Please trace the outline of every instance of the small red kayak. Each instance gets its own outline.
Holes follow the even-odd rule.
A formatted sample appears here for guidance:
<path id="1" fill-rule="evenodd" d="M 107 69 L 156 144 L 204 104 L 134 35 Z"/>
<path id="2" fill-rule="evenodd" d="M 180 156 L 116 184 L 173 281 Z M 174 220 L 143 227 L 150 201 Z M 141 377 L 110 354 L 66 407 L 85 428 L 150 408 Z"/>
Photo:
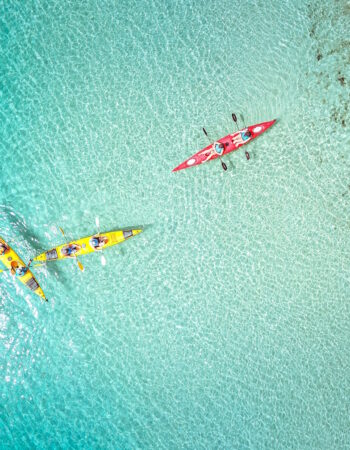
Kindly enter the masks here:
<path id="1" fill-rule="evenodd" d="M 209 145 L 198 152 L 173 169 L 173 172 L 181 170 L 201 164 L 210 160 L 213 160 L 219 157 L 224 156 L 231 152 L 238 150 L 242 146 L 248 143 L 260 135 L 273 125 L 277 120 L 273 120 L 271 121 L 265 122 L 249 126 L 238 131 L 232 134 L 230 134 Z"/>

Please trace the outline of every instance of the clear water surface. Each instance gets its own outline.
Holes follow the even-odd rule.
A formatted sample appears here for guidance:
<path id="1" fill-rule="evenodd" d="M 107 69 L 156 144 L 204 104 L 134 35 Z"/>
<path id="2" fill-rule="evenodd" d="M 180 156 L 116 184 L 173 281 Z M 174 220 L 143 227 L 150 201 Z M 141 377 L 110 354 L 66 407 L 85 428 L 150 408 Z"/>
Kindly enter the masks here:
<path id="1" fill-rule="evenodd" d="M 62 1 L 12 0 L 0 3 L 0 161 L 0 233 L 26 259 L 63 241 L 57 226 L 75 238 L 95 232 L 95 216 L 99 216 L 102 230 L 144 225 L 144 233 L 105 253 L 108 265 L 103 268 L 97 255 L 84 257 L 84 274 L 70 261 L 54 264 L 35 272 L 50 302 L 43 304 L 4 273 L 0 280 L 0 440 L 2 449 L 69 448 L 301 449 L 350 448 L 349 393 L 350 204 L 349 107 L 350 62 L 349 1 L 228 1 L 180 0 Z M 276 126 L 248 146 L 252 159 L 247 162 L 242 151 L 225 158 L 229 170 L 224 173 L 218 161 L 177 173 L 170 173 L 176 165 L 207 144 L 202 126 L 214 140 L 235 129 L 230 113 L 242 114 L 247 124 L 278 118 Z"/>

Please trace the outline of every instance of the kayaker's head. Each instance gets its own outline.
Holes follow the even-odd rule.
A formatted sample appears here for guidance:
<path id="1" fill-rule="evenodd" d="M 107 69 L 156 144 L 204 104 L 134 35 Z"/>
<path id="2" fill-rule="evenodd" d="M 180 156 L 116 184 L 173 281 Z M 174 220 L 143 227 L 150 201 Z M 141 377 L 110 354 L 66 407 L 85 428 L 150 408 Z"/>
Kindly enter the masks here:
<path id="1" fill-rule="evenodd" d="M 245 132 L 245 136 L 249 137 L 248 138 L 252 137 L 252 132 L 248 130 Z"/>
<path id="2" fill-rule="evenodd" d="M 97 247 L 99 246 L 99 239 L 97 237 L 93 237 L 91 240 L 92 246 L 96 248 Z"/>

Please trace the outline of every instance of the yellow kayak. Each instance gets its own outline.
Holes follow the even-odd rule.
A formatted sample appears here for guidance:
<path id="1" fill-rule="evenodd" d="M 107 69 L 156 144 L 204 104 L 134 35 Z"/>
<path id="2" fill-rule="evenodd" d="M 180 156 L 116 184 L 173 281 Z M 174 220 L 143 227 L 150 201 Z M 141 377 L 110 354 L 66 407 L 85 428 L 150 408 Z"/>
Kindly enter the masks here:
<path id="1" fill-rule="evenodd" d="M 0 237 L 0 260 L 11 272 L 17 279 L 45 301 L 47 301 L 43 291 L 37 281 L 33 274 L 25 263 L 21 259 L 15 251 Z"/>
<path id="2" fill-rule="evenodd" d="M 142 232 L 142 229 L 132 229 L 130 230 L 118 230 L 104 233 L 100 233 L 76 240 L 59 246 L 40 254 L 34 258 L 34 261 L 44 262 L 79 257 L 94 252 L 104 250 L 104 249 L 120 243 Z"/>

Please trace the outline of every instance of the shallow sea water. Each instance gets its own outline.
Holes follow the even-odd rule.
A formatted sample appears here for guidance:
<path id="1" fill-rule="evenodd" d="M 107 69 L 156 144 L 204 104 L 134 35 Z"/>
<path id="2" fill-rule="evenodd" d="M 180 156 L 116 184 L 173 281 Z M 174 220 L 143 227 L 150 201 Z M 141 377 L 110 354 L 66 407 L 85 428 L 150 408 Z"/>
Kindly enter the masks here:
<path id="1" fill-rule="evenodd" d="M 149 1 L 24 1 L 1 2 L 0 9 L 1 62 L 0 67 L 0 234 L 26 259 L 63 241 L 57 225 L 74 239 L 95 232 L 95 216 L 99 216 L 102 230 L 143 225 L 144 233 L 105 253 L 108 266 L 102 267 L 97 254 L 83 258 L 84 274 L 70 260 L 36 269 L 35 273 L 50 302 L 45 305 L 5 274 L 0 278 L 0 440 L 2 448 L 108 448 L 112 449 L 161 448 L 292 448 L 350 448 L 349 395 L 350 200 L 349 111 L 350 58 L 349 33 L 350 5 L 348 1 Z M 252 157 L 247 163 L 243 150 L 224 158 L 229 170 L 224 173 L 218 161 L 174 174 L 172 168 L 207 144 L 202 126 L 214 140 L 234 130 L 231 113 L 242 114 L 247 124 L 278 118 L 276 125 L 247 147 Z"/>

